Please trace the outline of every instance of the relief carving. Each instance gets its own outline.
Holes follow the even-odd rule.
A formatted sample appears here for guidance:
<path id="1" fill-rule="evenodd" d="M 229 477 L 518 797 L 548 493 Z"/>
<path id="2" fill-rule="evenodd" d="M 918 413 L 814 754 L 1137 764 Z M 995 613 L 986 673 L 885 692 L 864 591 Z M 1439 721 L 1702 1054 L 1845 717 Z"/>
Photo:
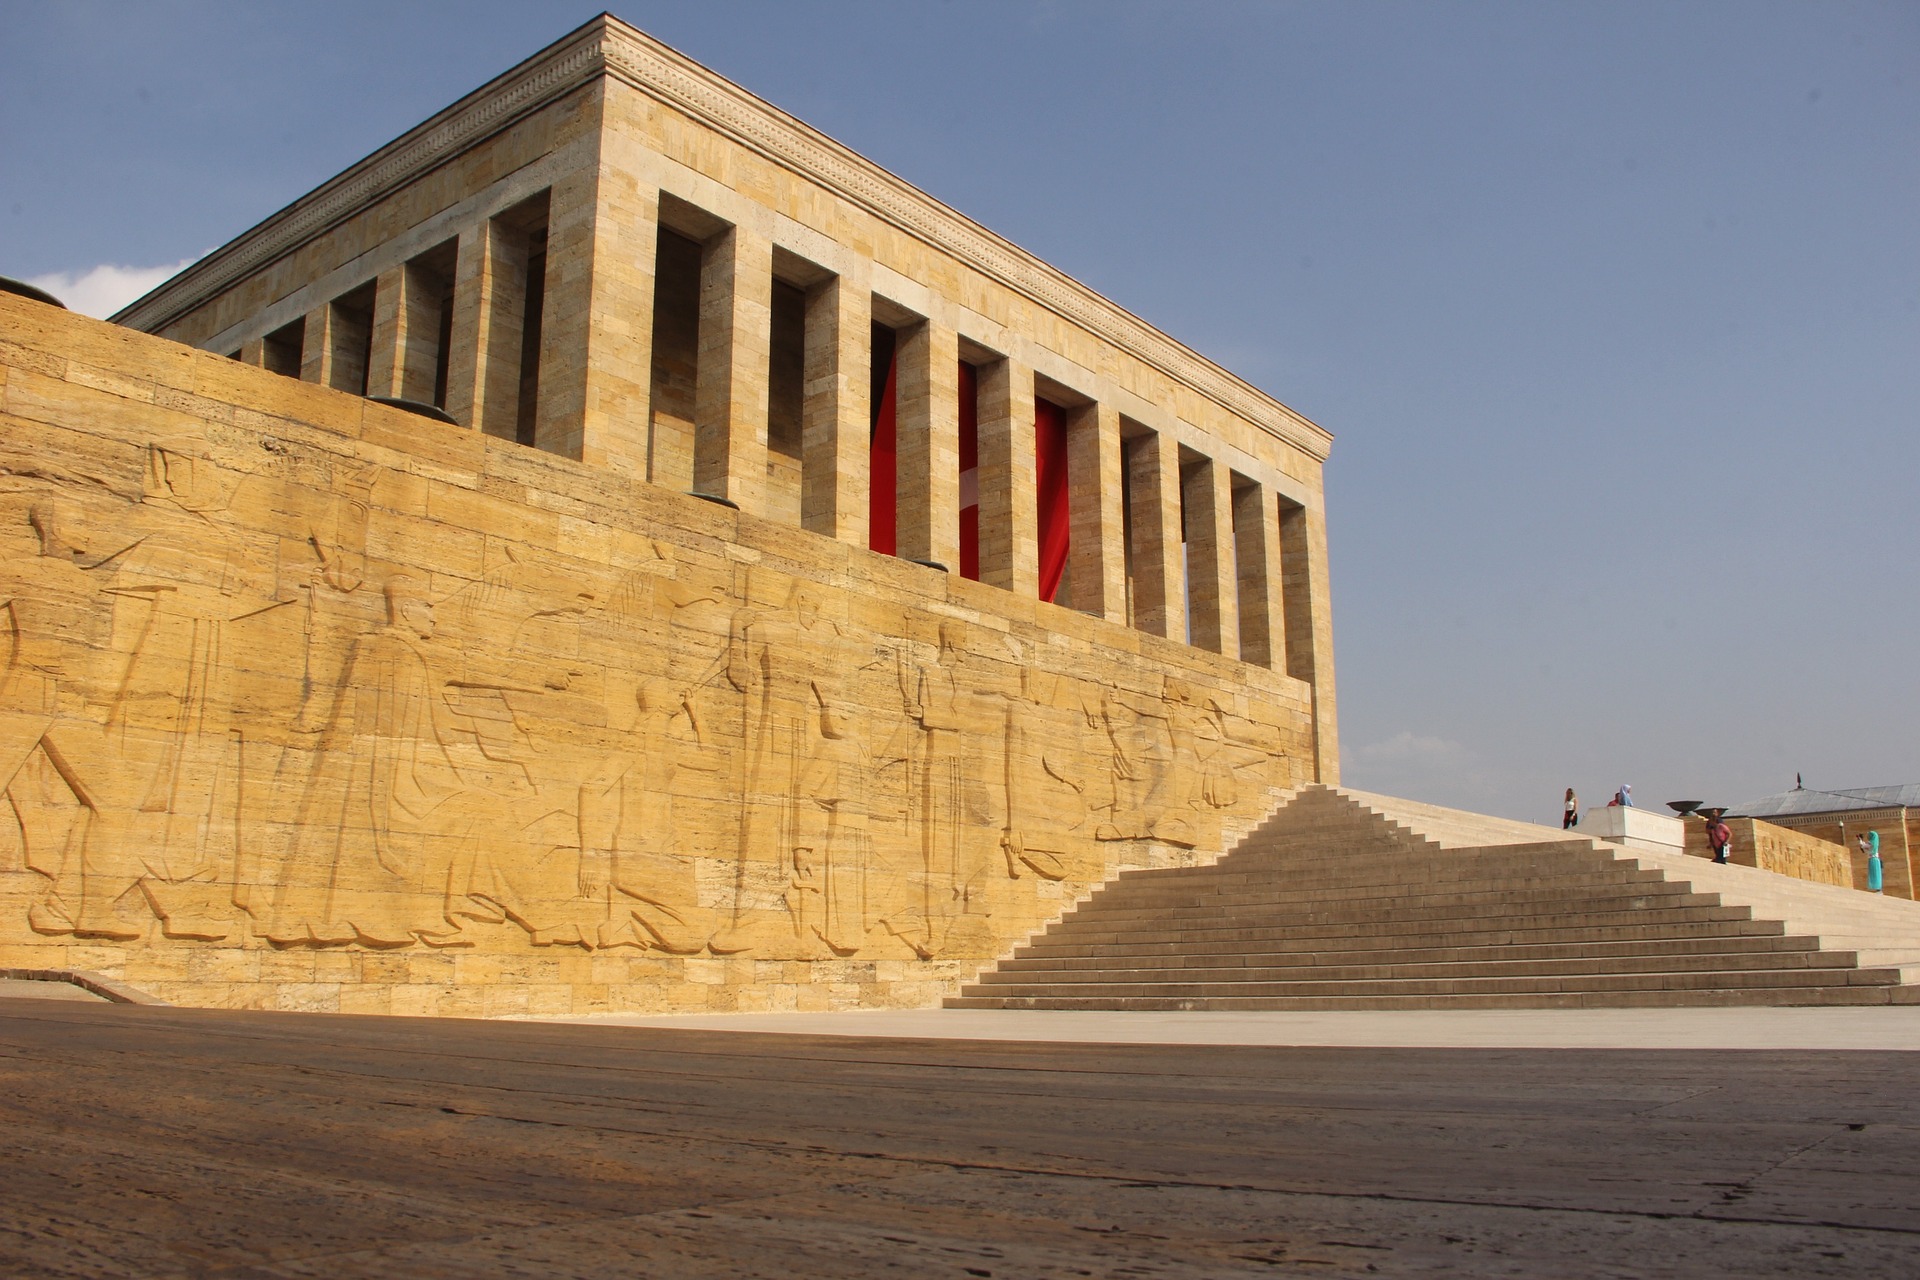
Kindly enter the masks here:
<path id="1" fill-rule="evenodd" d="M 1109 750 L 1110 799 L 1108 820 L 1097 826 L 1096 838 L 1103 841 L 1153 841 L 1190 848 L 1194 842 L 1191 824 L 1179 809 L 1182 775 L 1177 774 L 1172 708 L 1167 701 L 1107 689 L 1089 720 L 1104 734 Z"/>
<path id="2" fill-rule="evenodd" d="M 32 555 L 32 566 L 0 613 L 0 643 L 5 643 L 5 670 L 0 676 L 0 778 L 19 830 L 17 867 L 37 872 L 43 886 L 29 907 L 29 922 L 37 932 L 56 935 L 73 932 L 71 903 L 80 901 L 78 857 L 69 858 L 81 814 L 72 765 L 63 762 L 59 742 L 69 736 L 55 732 L 63 710 L 74 712 L 86 707 L 85 672 L 97 579 L 87 571 L 91 535 L 73 504 L 44 496 L 27 507 L 25 522 L 34 537 L 31 550 L 9 544 L 11 555 Z M 8 533 L 22 532 L 17 514 Z"/>
<path id="3" fill-rule="evenodd" d="M 224 646 L 227 623 L 266 599 L 246 576 L 225 525 L 213 515 L 222 512 L 233 491 L 199 442 L 181 440 L 149 447 L 142 501 L 123 515 L 125 527 L 103 540 L 112 548 L 88 560 L 76 523 L 57 503 L 40 505 L 31 519 L 40 536 L 42 561 L 80 564 L 107 619 L 105 639 L 78 691 L 87 704 L 55 717 L 35 743 L 81 807 L 51 882 L 28 912 L 35 932 L 114 941 L 137 940 L 156 917 L 167 937 L 211 941 L 226 938 L 236 926 L 226 871 L 232 865 L 237 764 L 229 724 L 230 657 Z M 69 574 L 41 568 L 39 581 L 66 579 L 61 595 L 80 586 Z"/>
<path id="4" fill-rule="evenodd" d="M 819 738 L 801 776 L 797 794 L 801 807 L 792 857 L 788 902 L 795 930 L 802 938 L 815 937 L 834 955 L 845 957 L 858 952 L 875 923 L 868 880 L 874 859 L 868 808 L 868 784 L 872 766 L 854 714 L 849 708 L 819 699 Z"/>
<path id="5" fill-rule="evenodd" d="M 1071 836 L 1084 823 L 1086 815 L 1085 791 L 1071 751 L 1060 750 L 1054 731 L 1060 722 L 1051 703 L 1058 684 L 1022 663 L 1019 695 L 1007 698 L 1002 769 L 1005 822 L 999 841 L 1008 877 L 1016 880 L 1028 872 L 1056 881 L 1066 878 L 1077 862 L 1069 846 L 1080 843 Z"/>
<path id="6" fill-rule="evenodd" d="M 475 906 L 457 888 L 472 887 L 464 847 L 481 831 L 491 835 L 512 829 L 512 819 L 498 799 L 468 787 L 448 750 L 458 716 L 442 696 L 443 680 L 427 647 L 437 632 L 436 615 L 416 579 L 397 574 L 385 583 L 386 623 L 354 641 L 339 688 L 327 691 L 331 706 L 314 749 L 294 830 L 293 858 L 279 875 L 270 913 L 260 928 L 260 935 L 279 945 L 360 943 L 367 946 L 457 945 Z"/>
<path id="7" fill-rule="evenodd" d="M 842 631 L 837 623 L 823 615 L 817 595 L 794 583 L 784 606 L 773 608 L 745 607 L 732 618 L 727 651 L 714 667 L 739 696 L 741 745 L 735 771 L 739 812 L 729 919 L 708 943 L 718 955 L 747 951 L 769 940 L 748 914 L 766 899 L 761 887 L 777 882 L 780 901 L 792 883 L 800 772 L 813 752 L 813 708 L 834 701 L 840 675 Z"/>
<path id="8" fill-rule="evenodd" d="M 30 477 L 0 495 L 0 549 L 17 552 L 0 608 L 0 785 L 13 821 L 0 850 L 32 935 L 107 944 L 170 939 L 231 947 L 496 952 L 521 948 L 807 962 L 988 957 L 1143 847 L 1190 848 L 1287 770 L 1279 732 L 1218 692 L 1177 677 L 1147 692 L 1008 632 L 899 605 L 876 626 L 845 591 L 792 574 L 621 533 L 596 562 L 485 530 L 467 577 L 393 559 L 412 539 L 406 484 L 382 468 L 271 450 L 270 471 L 221 464 L 209 442 L 179 438 L 146 449 L 137 500 L 70 478 Z"/>
<path id="9" fill-rule="evenodd" d="M 919 852 L 918 901 L 893 914 L 887 925 L 923 959 L 976 944 L 990 935 L 985 919 L 991 912 L 985 881 L 991 855 L 983 835 L 993 824 L 982 794 L 984 777 L 976 756 L 985 709 L 963 660 L 970 635 L 964 622 L 949 620 L 939 624 L 938 643 L 929 661 L 899 664 L 900 689 L 910 727 L 906 740 L 909 833 Z"/>
<path id="10" fill-rule="evenodd" d="M 583 894 L 606 902 L 605 917 L 596 933 L 599 947 L 629 946 L 685 955 L 702 951 L 714 926 L 699 905 L 692 860 L 683 855 L 677 843 L 674 797 L 683 784 L 714 788 L 711 778 L 723 769 L 719 753 L 704 742 L 698 716 L 686 691 L 675 692 L 665 679 L 656 679 L 642 686 L 636 694 L 639 711 L 631 750 L 612 755 L 582 785 L 578 804 Z"/>

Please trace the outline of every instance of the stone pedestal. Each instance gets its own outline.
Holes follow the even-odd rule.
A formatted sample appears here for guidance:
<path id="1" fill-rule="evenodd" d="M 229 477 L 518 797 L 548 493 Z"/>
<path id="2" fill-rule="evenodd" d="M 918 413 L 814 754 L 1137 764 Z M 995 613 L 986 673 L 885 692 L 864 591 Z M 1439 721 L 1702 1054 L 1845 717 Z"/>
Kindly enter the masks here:
<path id="1" fill-rule="evenodd" d="M 1632 848 L 1643 848 L 1651 851 L 1675 853 L 1683 852 L 1685 844 L 1685 825 L 1680 819 L 1637 808 L 1610 805 L 1587 808 L 1578 828 L 1578 834 Z"/>

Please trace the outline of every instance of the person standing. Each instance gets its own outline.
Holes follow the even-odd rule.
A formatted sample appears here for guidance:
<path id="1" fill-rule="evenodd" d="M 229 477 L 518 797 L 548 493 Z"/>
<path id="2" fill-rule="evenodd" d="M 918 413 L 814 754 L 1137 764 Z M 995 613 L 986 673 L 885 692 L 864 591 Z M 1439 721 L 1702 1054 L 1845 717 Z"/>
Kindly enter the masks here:
<path id="1" fill-rule="evenodd" d="M 1878 893 L 1883 891 L 1883 865 L 1880 853 L 1880 839 L 1878 831 L 1870 831 L 1861 841 L 1868 851 L 1867 866 L 1867 887 L 1869 891 Z"/>
<path id="2" fill-rule="evenodd" d="M 1573 787 L 1567 787 L 1565 794 L 1563 817 L 1563 830 L 1570 829 L 1577 825 L 1579 814 L 1579 802 Z"/>
<path id="3" fill-rule="evenodd" d="M 1731 830 L 1720 816 L 1715 816 L 1708 825 L 1706 832 L 1715 863 L 1725 865 L 1729 862 L 1728 853 L 1731 838 Z"/>

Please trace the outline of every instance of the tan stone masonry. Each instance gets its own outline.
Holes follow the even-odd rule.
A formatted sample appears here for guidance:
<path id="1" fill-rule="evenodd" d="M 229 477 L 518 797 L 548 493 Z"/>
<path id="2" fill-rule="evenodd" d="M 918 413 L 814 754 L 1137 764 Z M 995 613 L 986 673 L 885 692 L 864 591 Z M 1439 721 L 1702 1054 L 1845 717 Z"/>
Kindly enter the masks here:
<path id="1" fill-rule="evenodd" d="M 149 339 L 6 302 L 7 536 L 17 639 L 4 698 L 18 854 L 0 900 L 0 952 L 107 972 L 190 1001 L 450 1012 L 926 1003 L 1122 866 L 1212 858 L 1284 788 L 1339 780 L 1320 427 L 992 233 L 619 20 L 602 16 L 494 80 L 185 271 L 116 317 Z M 1056 606 L 1039 596 L 1036 402 L 1065 409 L 1068 562 Z M 896 433 L 895 556 L 871 552 L 872 438 L 891 369 Z M 977 386 L 979 583 L 961 578 L 961 362 Z M 366 403 L 358 393 L 436 404 L 454 427 Z"/>
<path id="2" fill-rule="evenodd" d="M 0 521 L 11 641 L 0 698 L 11 821 L 0 834 L 0 964 L 104 973 L 170 1000 L 207 1004 L 465 1014 L 616 1009 L 813 1007 L 928 1003 L 1119 868 L 1208 857 L 1313 771 L 1310 691 L 1296 680 L 1049 604 L 1007 610 L 1008 593 L 709 504 L 603 470 L 20 300 L 0 299 Z"/>

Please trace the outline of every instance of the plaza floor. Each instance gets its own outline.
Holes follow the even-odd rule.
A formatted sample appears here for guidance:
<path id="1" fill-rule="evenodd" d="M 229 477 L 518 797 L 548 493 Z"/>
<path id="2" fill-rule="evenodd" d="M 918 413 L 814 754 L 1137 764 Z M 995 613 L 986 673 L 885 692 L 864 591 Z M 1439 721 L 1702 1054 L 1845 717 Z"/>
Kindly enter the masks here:
<path id="1" fill-rule="evenodd" d="M 1691 1012 L 1699 1027 L 1557 1015 L 1398 1024 L 1419 1046 L 1360 1041 L 1392 1029 L 1349 1021 L 1277 1029 L 1232 1019 L 1127 1030 L 1115 1024 L 864 1016 L 773 1035 L 762 1029 L 362 1018 L 0 999 L 0 1276 L 689 1277 L 1787 1276 L 1920 1275 L 1920 1063 L 1907 1010 L 1775 1011 L 1753 1024 Z M 1738 1040 L 1773 1026 L 1771 1048 L 1574 1047 L 1565 1040 Z"/>
<path id="2" fill-rule="evenodd" d="M 595 1025 L 813 1035 L 1126 1044 L 1419 1048 L 1920 1050 L 1920 1006 L 1751 1008 L 1295 1012 L 1070 1012 L 978 1010 L 873 1010 L 821 1013 L 744 1013 L 677 1015 L 604 1015 L 550 1020 Z"/>

